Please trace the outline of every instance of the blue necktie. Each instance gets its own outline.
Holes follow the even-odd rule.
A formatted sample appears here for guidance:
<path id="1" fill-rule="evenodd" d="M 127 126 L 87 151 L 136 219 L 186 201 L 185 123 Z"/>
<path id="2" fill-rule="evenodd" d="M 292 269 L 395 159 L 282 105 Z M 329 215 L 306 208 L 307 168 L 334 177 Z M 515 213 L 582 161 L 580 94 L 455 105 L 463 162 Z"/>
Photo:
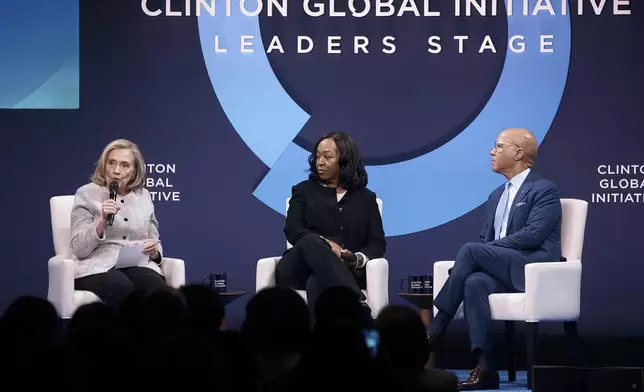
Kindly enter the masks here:
<path id="1" fill-rule="evenodd" d="M 494 223 L 495 235 L 495 240 L 500 239 L 501 229 L 506 210 L 507 210 L 507 206 L 509 199 L 509 187 L 510 183 L 509 181 L 505 183 L 505 188 L 500 199 L 496 210 Z"/>

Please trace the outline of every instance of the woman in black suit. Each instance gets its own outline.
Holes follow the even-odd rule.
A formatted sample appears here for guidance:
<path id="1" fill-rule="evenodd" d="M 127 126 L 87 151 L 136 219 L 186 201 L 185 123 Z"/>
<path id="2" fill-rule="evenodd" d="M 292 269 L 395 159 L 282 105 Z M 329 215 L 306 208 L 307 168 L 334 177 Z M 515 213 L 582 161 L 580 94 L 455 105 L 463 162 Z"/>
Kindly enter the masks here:
<path id="1" fill-rule="evenodd" d="M 359 150 L 350 136 L 342 132 L 334 132 L 323 136 L 316 144 L 313 152 L 309 158 L 309 178 L 293 187 L 284 231 L 288 242 L 294 246 L 285 252 L 277 267 L 277 284 L 297 289 L 306 289 L 308 302 L 312 304 L 321 291 L 333 286 L 344 286 L 350 288 L 359 296 L 362 303 L 366 306 L 366 298 L 360 290 L 366 287 L 365 266 L 369 260 L 383 257 L 386 246 L 384 231 L 375 193 L 366 188 L 368 177 Z"/>

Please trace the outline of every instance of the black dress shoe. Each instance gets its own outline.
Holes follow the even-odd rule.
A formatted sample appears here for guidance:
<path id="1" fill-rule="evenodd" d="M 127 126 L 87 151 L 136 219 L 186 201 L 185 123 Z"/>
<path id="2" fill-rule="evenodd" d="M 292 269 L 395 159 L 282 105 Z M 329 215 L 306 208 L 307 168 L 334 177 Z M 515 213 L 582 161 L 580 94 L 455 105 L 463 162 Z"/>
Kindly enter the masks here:
<path id="1" fill-rule="evenodd" d="M 471 373 L 469 378 L 465 381 L 458 384 L 458 389 L 462 391 L 499 389 L 500 382 L 498 372 L 489 372 L 484 370 L 478 365 Z"/>

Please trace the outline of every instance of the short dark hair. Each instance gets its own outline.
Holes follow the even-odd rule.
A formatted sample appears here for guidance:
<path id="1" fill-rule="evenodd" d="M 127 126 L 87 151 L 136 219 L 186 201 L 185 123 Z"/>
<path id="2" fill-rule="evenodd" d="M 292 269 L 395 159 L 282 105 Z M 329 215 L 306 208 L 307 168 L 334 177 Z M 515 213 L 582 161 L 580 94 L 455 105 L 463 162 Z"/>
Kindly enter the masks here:
<path id="1" fill-rule="evenodd" d="M 309 310 L 306 303 L 294 290 L 284 287 L 275 286 L 263 289 L 254 295 L 246 305 L 246 316 L 239 331 L 255 349 L 262 351 L 268 350 L 274 353 L 283 354 L 293 353 L 301 351 L 309 337 L 311 321 Z"/>
<path id="2" fill-rule="evenodd" d="M 418 312 L 409 306 L 405 305 L 389 305 L 381 310 L 375 322 L 376 328 L 380 335 L 380 345 L 378 354 L 380 359 L 387 361 L 395 368 L 417 371 L 422 371 L 429 358 L 430 345 L 427 339 L 426 330 Z"/>
<path id="3" fill-rule="evenodd" d="M 356 143 L 349 135 L 344 132 L 330 132 L 321 137 L 316 143 L 313 150 L 308 159 L 309 163 L 309 179 L 320 182 L 316 167 L 317 148 L 322 141 L 326 139 L 332 139 L 335 143 L 339 152 L 339 161 L 340 173 L 339 186 L 345 189 L 350 190 L 362 188 L 366 187 L 368 183 L 368 176 L 363 161 L 362 157 Z"/>

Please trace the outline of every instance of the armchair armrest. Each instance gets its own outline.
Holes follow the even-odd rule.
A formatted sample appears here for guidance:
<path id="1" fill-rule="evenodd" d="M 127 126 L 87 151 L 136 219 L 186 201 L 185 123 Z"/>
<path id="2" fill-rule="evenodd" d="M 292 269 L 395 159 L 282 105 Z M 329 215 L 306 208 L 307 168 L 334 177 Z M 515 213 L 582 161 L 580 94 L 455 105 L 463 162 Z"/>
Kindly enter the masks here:
<path id="1" fill-rule="evenodd" d="M 74 261 L 70 259 L 59 256 L 54 256 L 48 260 L 48 272 L 49 278 L 47 299 L 53 304 L 61 318 L 66 318 L 70 317 L 74 310 Z"/>
<path id="2" fill-rule="evenodd" d="M 270 257 L 268 258 L 263 258 L 258 261 L 256 269 L 256 292 L 268 287 L 271 287 L 275 285 L 275 273 L 277 264 L 282 257 Z"/>
<path id="3" fill-rule="evenodd" d="M 179 288 L 185 284 L 185 265 L 183 259 L 171 258 L 163 258 L 162 262 L 160 266 L 162 270 L 167 282 L 169 286 L 175 288 Z"/>
<path id="4" fill-rule="evenodd" d="M 566 262 L 556 262 L 532 263 L 525 266 L 526 283 L 525 287 L 526 303 L 526 322 L 546 321 L 550 320 L 557 321 L 576 320 L 580 313 L 581 281 L 582 269 L 581 260 L 571 260 Z"/>
<path id="5" fill-rule="evenodd" d="M 433 268 L 433 293 L 434 297 L 436 297 L 444 285 L 447 280 L 449 276 L 449 271 L 454 265 L 455 261 L 435 261 Z"/>
<path id="6" fill-rule="evenodd" d="M 456 261 L 452 260 L 450 261 L 436 261 L 433 266 L 433 296 L 435 299 L 449 277 L 449 271 L 454 265 Z M 434 315 L 437 315 L 438 310 L 434 305 L 433 310 Z M 460 311 L 463 305 L 456 313 L 458 314 Z"/>
<path id="7" fill-rule="evenodd" d="M 368 260 L 366 267 L 367 295 L 367 301 L 372 311 L 372 316 L 377 317 L 382 308 L 386 306 L 389 302 L 388 287 L 389 283 L 388 279 L 389 273 L 388 261 L 384 258 L 380 258 L 376 259 Z"/>

